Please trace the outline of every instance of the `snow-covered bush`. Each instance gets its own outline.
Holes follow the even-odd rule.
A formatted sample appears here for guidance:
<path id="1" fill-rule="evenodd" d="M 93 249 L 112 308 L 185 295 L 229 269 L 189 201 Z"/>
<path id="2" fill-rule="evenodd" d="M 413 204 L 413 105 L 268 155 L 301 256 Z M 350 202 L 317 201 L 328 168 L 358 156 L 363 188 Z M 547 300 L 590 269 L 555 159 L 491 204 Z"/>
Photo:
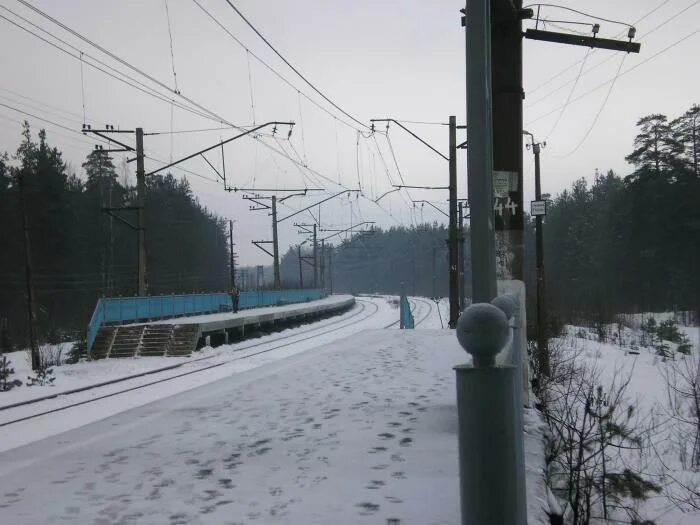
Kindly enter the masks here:
<path id="1" fill-rule="evenodd" d="M 53 386 L 55 379 L 54 373 L 52 368 L 40 368 L 33 377 L 28 375 L 26 385 L 29 386 Z"/>
<path id="2" fill-rule="evenodd" d="M 0 359 L 0 392 L 7 391 L 17 386 L 21 386 L 22 382 L 16 379 L 12 380 L 11 381 L 10 376 L 14 374 L 14 368 L 11 367 L 11 363 L 9 359 L 4 355 Z"/>
<path id="3" fill-rule="evenodd" d="M 638 502 L 645 499 L 653 492 L 659 492 L 661 488 L 626 466 L 620 455 L 620 451 L 641 450 L 644 441 L 638 430 L 638 415 L 634 406 L 626 400 L 625 393 L 631 378 L 618 372 L 609 386 L 603 384 L 599 370 L 578 358 L 580 354 L 565 349 L 563 344 L 555 342 L 550 347 L 551 376 L 543 380 L 539 393 L 544 417 L 549 427 L 546 443 L 547 474 L 552 491 L 563 503 L 566 522 L 576 525 L 588 524 L 592 518 L 611 519 L 625 517 L 631 520 L 640 520 L 637 510 Z"/>

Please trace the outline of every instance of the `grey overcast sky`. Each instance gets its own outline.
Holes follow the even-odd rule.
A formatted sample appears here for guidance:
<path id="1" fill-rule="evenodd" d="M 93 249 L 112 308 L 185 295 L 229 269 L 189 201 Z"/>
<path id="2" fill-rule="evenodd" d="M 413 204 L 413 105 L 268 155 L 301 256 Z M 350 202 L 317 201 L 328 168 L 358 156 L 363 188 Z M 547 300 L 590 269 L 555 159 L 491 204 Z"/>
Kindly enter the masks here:
<path id="1" fill-rule="evenodd" d="M 430 208 L 411 207 L 409 199 L 428 199 L 446 209 L 446 191 L 395 192 L 380 200 L 381 207 L 371 202 L 400 180 L 396 164 L 407 185 L 446 185 L 447 163 L 393 126 L 388 136 L 358 137 L 359 126 L 319 97 L 262 42 L 224 0 L 167 0 L 174 62 L 172 58 L 165 0 L 29 0 L 31 4 L 172 89 L 174 68 L 180 93 L 236 126 L 275 120 L 297 122 L 289 142 L 285 126 L 275 138 L 241 139 L 226 146 L 226 169 L 230 185 L 264 187 L 325 187 L 327 194 L 361 186 L 367 198 L 345 196 L 321 207 L 322 226 L 332 228 L 372 219 L 382 226 L 446 219 Z M 697 101 L 700 0 L 559 0 L 559 4 L 636 25 L 642 53 L 633 55 L 528 41 L 524 45 L 525 128 L 548 142 L 542 156 L 543 191 L 556 194 L 581 177 L 592 178 L 596 168 L 626 174 L 630 169 L 623 157 L 631 151 L 636 121 L 643 115 L 660 112 L 675 118 Z M 367 125 L 370 118 L 390 117 L 412 121 L 445 122 L 450 114 L 465 122 L 465 41 L 459 12 L 464 0 L 232 0 L 235 5 L 292 64 L 346 112 Z M 141 125 L 147 133 L 216 128 L 205 132 L 146 136 L 146 154 L 167 162 L 236 134 L 228 125 L 174 107 L 169 102 L 145 94 L 91 67 L 96 58 L 182 105 L 187 103 L 15 0 L 0 0 L 0 52 L 2 72 L 0 93 L 0 151 L 14 152 L 20 139 L 20 122 L 27 118 L 36 130 L 45 126 L 51 143 L 61 149 L 72 171 L 82 175 L 80 165 L 93 146 L 94 140 L 14 111 L 8 105 L 77 131 L 84 121 L 97 127 L 109 123 L 127 130 Z M 193 159 L 172 173 L 189 179 L 195 196 L 214 213 L 234 219 L 241 264 L 270 263 L 249 241 L 269 238 L 270 222 L 263 212 L 250 212 L 240 193 L 226 193 L 202 159 Z M 448 143 L 446 126 L 411 123 L 412 128 L 444 152 Z M 285 222 L 279 231 L 283 250 L 301 239 L 292 224 L 296 218 Z M 526 203 L 533 197 L 532 154 L 525 152 Z M 584 20 L 581 16 L 544 7 L 541 15 L 552 20 Z M 313 197 L 289 199 L 280 210 L 281 216 L 314 202 Z M 600 36 L 614 37 L 627 30 L 621 26 L 602 21 Z M 459 159 L 460 193 L 466 195 L 466 154 Z M 7 21 L 27 28 L 84 60 L 70 56 Z M 301 168 L 270 148 L 281 151 L 312 169 Z M 220 170 L 221 158 L 215 151 L 209 159 Z M 242 43 L 237 42 L 209 17 L 205 10 Z M 149 159 L 147 170 L 163 165 Z M 308 222 L 312 217 L 302 214 L 298 220 Z M 278 72 L 271 72 L 258 58 Z"/>

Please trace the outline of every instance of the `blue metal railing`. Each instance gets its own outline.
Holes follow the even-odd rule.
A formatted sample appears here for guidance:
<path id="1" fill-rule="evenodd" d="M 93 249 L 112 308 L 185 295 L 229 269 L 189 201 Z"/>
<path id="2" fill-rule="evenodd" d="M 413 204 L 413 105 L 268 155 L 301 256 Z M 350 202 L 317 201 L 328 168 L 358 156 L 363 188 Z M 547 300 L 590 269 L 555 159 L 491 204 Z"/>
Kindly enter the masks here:
<path id="1" fill-rule="evenodd" d="M 409 301 L 405 295 L 401 295 L 400 302 L 400 328 L 405 329 L 414 329 L 414 320 Z"/>
<path id="2" fill-rule="evenodd" d="M 99 298 L 88 326 L 87 333 L 88 352 L 90 351 L 100 326 L 104 324 L 121 324 L 163 318 L 230 311 L 232 308 L 231 295 L 226 293 L 213 293 L 209 294 L 199 294 L 135 297 Z M 327 291 L 318 289 L 304 290 L 258 291 L 241 292 L 239 299 L 239 308 L 244 309 L 298 303 L 320 299 L 327 296 Z"/>

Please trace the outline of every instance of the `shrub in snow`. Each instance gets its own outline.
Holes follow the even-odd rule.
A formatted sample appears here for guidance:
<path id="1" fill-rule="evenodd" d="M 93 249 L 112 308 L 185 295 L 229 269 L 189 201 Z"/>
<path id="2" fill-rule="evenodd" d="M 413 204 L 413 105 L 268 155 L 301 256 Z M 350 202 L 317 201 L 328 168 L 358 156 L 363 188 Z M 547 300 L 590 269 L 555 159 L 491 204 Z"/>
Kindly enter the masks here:
<path id="1" fill-rule="evenodd" d="M 682 335 L 678 329 L 678 325 L 675 319 L 668 319 L 668 320 L 661 322 L 656 329 L 655 333 L 659 339 L 668 341 L 676 343 L 680 343 L 682 339 Z"/>
<path id="2" fill-rule="evenodd" d="M 53 386 L 55 379 L 54 373 L 52 368 L 43 368 L 43 367 L 36 371 L 36 376 L 28 376 L 27 381 L 27 386 Z"/>
<path id="3" fill-rule="evenodd" d="M 602 516 L 605 520 L 616 518 L 640 519 L 636 508 L 639 502 L 662 489 L 638 473 L 631 471 L 620 457 L 621 451 L 641 450 L 643 445 L 641 435 L 635 430 L 638 426 L 636 408 L 625 401 L 625 393 L 631 377 L 622 377 L 617 373 L 611 385 L 603 387 L 598 369 L 585 365 L 578 355 L 565 354 L 562 344 L 552 344 L 550 348 L 551 376 L 544 379 L 539 392 L 544 417 L 549 427 L 546 443 L 547 476 L 553 493 L 562 501 L 566 520 L 574 525 L 588 524 L 594 516 Z"/>
<path id="4" fill-rule="evenodd" d="M 78 362 L 82 359 L 87 357 L 87 340 L 85 336 L 83 336 L 79 339 L 72 345 L 65 362 L 68 364 L 74 364 Z"/>
<path id="5" fill-rule="evenodd" d="M 61 344 L 48 344 L 40 347 L 39 353 L 41 368 L 47 368 L 53 366 L 61 366 L 63 363 L 63 349 Z"/>
<path id="6" fill-rule="evenodd" d="M 4 391 L 8 391 L 16 386 L 21 386 L 22 382 L 16 379 L 10 381 L 10 376 L 14 374 L 14 370 L 11 366 L 11 363 L 4 354 L 0 359 L 0 392 Z"/>

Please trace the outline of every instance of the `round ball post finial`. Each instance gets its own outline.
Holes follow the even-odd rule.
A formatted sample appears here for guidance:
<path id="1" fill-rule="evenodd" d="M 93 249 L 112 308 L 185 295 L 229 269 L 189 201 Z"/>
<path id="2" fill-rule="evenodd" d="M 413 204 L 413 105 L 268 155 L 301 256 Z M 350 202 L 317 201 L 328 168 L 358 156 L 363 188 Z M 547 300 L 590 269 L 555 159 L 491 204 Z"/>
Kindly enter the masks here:
<path id="1" fill-rule="evenodd" d="M 503 311 L 507 318 L 507 319 L 511 319 L 515 314 L 519 308 L 519 303 L 517 297 L 513 294 L 507 293 L 499 296 L 493 299 L 491 303 L 492 305 L 496 306 Z"/>
<path id="2" fill-rule="evenodd" d="M 470 306 L 463 312 L 458 321 L 456 329 L 456 334 L 459 342 L 464 349 L 473 356 L 474 367 L 487 367 L 495 365 L 495 357 L 508 341 L 510 327 L 505 313 L 498 307 L 488 303 L 479 303 Z"/>

